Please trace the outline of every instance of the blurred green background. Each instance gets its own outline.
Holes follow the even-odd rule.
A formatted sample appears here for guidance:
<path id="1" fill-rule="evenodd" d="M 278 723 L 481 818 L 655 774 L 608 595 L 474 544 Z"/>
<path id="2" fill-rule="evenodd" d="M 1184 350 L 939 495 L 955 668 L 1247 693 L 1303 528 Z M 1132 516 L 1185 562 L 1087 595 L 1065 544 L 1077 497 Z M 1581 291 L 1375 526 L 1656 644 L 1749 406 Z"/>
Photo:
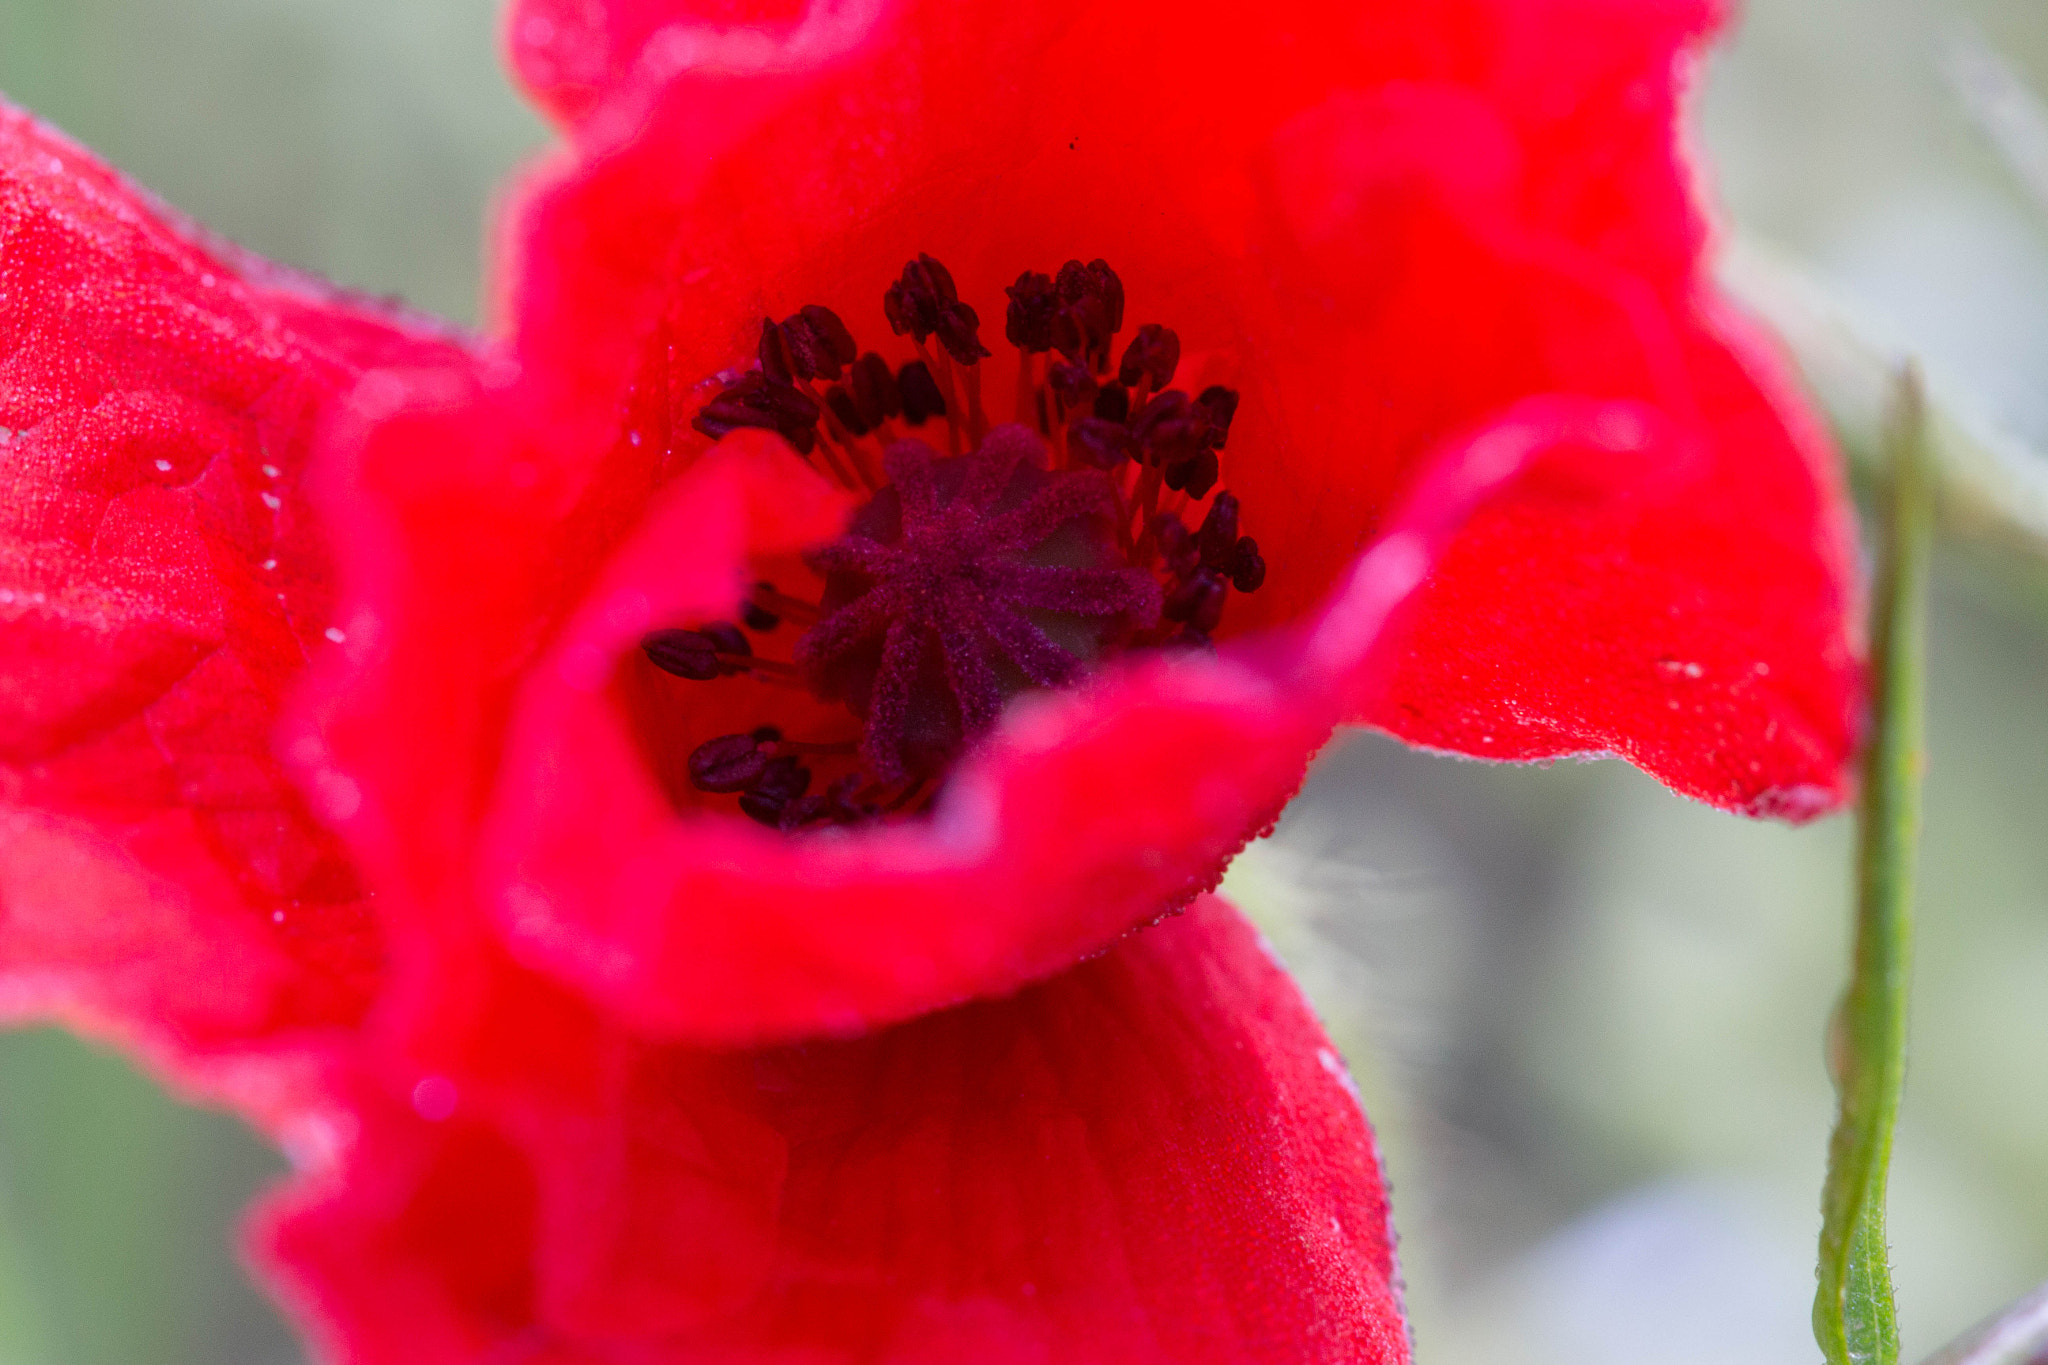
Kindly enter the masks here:
<path id="1" fill-rule="evenodd" d="M 1618 763 L 1507 770 L 1434 758 L 1361 736 L 1329 753 L 1276 837 L 1247 853 L 1230 880 L 1298 969 L 1356 1066 L 1387 1147 L 1422 1365 L 1803 1365 L 1818 1358 L 1806 1327 L 1830 1093 L 1819 1056 L 1823 1021 L 1844 973 L 1849 827 L 1839 819 L 1801 830 L 1745 823 L 1684 803 Z M 493 0 L 0 0 L 0 90 L 65 128 L 176 205 L 264 254 L 467 321 L 475 317 L 479 243 L 493 185 L 544 133 L 498 75 Z M 1931 769 L 1912 1051 L 1891 1223 L 1909 1360 L 2048 1274 L 2048 595 L 2037 568 L 1952 546 L 1939 564 L 1933 614 Z M 1737 231 L 1779 247 L 1964 390 L 1989 422 L 2048 447 L 2048 223 L 1969 124 L 1943 74 L 1944 53 L 1973 32 L 2048 90 L 2048 13 L 2039 0 L 1753 0 L 1738 36 L 1705 73 L 1699 134 Z M 281 1365 L 298 1357 L 290 1335 L 242 1276 L 230 1245 L 236 1211 L 283 1166 L 230 1119 L 177 1105 L 116 1059 L 52 1032 L 0 1035 L 0 1365 Z"/>

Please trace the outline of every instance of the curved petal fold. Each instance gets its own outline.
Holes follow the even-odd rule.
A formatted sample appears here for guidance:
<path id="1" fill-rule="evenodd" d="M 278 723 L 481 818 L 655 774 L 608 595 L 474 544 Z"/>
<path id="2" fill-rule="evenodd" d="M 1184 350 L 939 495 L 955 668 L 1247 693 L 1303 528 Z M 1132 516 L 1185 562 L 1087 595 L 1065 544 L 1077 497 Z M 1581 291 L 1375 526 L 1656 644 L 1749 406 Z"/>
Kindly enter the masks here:
<path id="1" fill-rule="evenodd" d="M 963 1360 L 1390 1365 L 1409 1359 L 1385 1196 L 1373 1140 L 1342 1062 L 1252 929 L 1225 903 L 1208 897 L 1108 954 L 1011 999 L 944 1012 L 865 1038 L 733 1054 L 654 1046 L 598 1030 L 575 1071 L 587 1078 L 574 1097 L 486 1083 L 469 1092 L 436 1077 L 415 1088 L 412 1107 L 368 1105 L 338 1183 L 315 1179 L 274 1214 L 266 1238 L 276 1270 L 348 1360 L 424 1365 L 508 1356 L 543 1361 L 850 1362 L 933 1365 Z M 508 1048 L 533 1016 L 524 1009 L 487 1031 Z M 531 1044 L 559 1048 L 557 1030 Z"/>
<path id="2" fill-rule="evenodd" d="M 1247 24 L 1239 7 L 874 5 L 816 4 L 802 10 L 668 3 L 569 6 L 532 0 L 516 11 L 555 35 L 602 30 L 607 57 L 571 155 L 533 178 L 508 227 L 507 319 L 533 382 L 587 468 L 616 440 L 620 393 L 661 419 L 683 461 L 702 445 L 680 429 L 701 383 L 749 355 L 759 320 L 814 301 L 836 308 L 861 336 L 881 336 L 880 287 L 918 250 L 936 253 L 985 312 L 1019 270 L 1101 255 L 1122 273 L 1134 318 L 1173 325 L 1190 357 L 1185 383 L 1227 382 L 1244 396 L 1224 476 L 1264 541 L 1287 547 L 1231 629 L 1278 625 L 1309 613 L 1388 516 L 1429 452 L 1529 397 L 1551 393 L 1653 406 L 1709 464 L 1693 499 L 1552 516 L 1504 505 L 1476 526 L 1426 594 L 1412 659 L 1367 721 L 1416 741 L 1494 759 L 1618 752 L 1687 794 L 1735 810 L 1801 817 L 1840 803 L 1860 704 L 1852 537 L 1834 454 L 1791 390 L 1782 363 L 1720 296 L 1702 266 L 1710 243 L 1676 125 L 1698 44 L 1724 16 L 1716 3 L 1478 0 L 1445 6 L 1280 7 Z"/>
<path id="3" fill-rule="evenodd" d="M 141 1039 L 159 1054 L 230 1051 L 351 1023 L 366 1005 L 381 955 L 380 941 L 343 847 L 310 816 L 270 749 L 281 697 L 310 656 L 327 647 L 333 609 L 328 549 L 301 496 L 301 479 L 317 429 L 365 367 L 407 354 L 457 355 L 447 337 L 203 239 L 65 139 L 12 108 L 0 108 L 0 596 L 0 999 L 11 1014 L 59 1012 Z"/>

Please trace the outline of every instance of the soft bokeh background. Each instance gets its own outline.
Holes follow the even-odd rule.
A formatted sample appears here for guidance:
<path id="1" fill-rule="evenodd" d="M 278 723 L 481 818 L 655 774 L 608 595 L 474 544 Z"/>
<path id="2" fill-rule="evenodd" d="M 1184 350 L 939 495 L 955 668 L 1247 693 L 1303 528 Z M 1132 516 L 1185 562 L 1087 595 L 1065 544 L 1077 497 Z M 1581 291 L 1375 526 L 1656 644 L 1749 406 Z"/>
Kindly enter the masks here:
<path id="1" fill-rule="evenodd" d="M 1510 770 L 1437 759 L 1361 736 L 1331 752 L 1276 837 L 1245 855 L 1231 882 L 1296 965 L 1355 1064 L 1388 1148 L 1422 1365 L 1807 1365 L 1818 1358 L 1805 1327 L 1830 1094 L 1819 1056 L 1824 1018 L 1844 972 L 1849 827 L 1839 819 L 1799 831 L 1746 823 L 1686 804 L 1617 763 Z M 184 209 L 263 253 L 466 320 L 475 316 L 478 244 L 492 185 L 543 133 L 497 74 L 493 0 L 0 0 L 0 85 Z M 2048 598 L 2040 571 L 1958 545 L 1941 562 L 1933 606 L 1932 757 L 1911 1069 L 1894 1181 L 1893 1233 L 1909 1359 L 2048 1275 Z M 1974 31 L 2048 90 L 2048 9 L 2038 0 L 1753 0 L 1739 36 L 1707 72 L 1700 133 L 1739 232 L 1776 246 L 1920 353 L 2012 434 L 2048 446 L 2048 222 L 1970 126 L 1942 72 L 1949 45 Z M 228 1118 L 179 1106 L 118 1060 L 54 1033 L 0 1035 L 0 1365 L 280 1365 L 298 1359 L 290 1335 L 242 1276 L 228 1243 L 235 1211 L 282 1163 Z"/>

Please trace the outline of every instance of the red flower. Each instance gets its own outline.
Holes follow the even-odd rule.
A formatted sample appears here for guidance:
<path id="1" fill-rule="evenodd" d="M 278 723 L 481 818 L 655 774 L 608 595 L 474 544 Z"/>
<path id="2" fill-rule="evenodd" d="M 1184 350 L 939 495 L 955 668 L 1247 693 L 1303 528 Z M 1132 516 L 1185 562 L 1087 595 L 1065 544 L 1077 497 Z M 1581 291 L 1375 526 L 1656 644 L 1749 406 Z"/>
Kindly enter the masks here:
<path id="1" fill-rule="evenodd" d="M 1708 5 L 1492 0 L 1243 16 L 1240 8 L 865 2 L 710 22 L 680 3 L 528 3 L 511 20 L 518 67 L 570 136 L 508 214 L 504 345 L 473 353 L 182 243 L 98 171 L 43 170 L 50 140 L 22 131 L 7 153 L 8 321 L 42 319 L 48 339 L 7 349 L 64 374 L 96 361 L 99 389 L 197 391 L 246 446 L 176 417 L 223 473 L 169 509 L 221 541 L 201 566 L 166 529 L 121 541 L 161 582 L 58 620 L 27 687 L 14 883 L 53 886 L 69 856 L 113 888 L 31 943 L 0 935 L 17 980 L 75 963 L 74 996 L 175 1044 L 291 1049 L 326 1093 L 266 1107 L 318 1172 L 274 1219 L 279 1264 L 348 1359 L 381 1360 L 1404 1360 L 1378 1170 L 1339 1063 L 1232 910 L 1199 894 L 1283 806 L 1316 748 L 1346 720 L 1491 758 L 1614 750 L 1692 795 L 1753 812 L 1807 815 L 1841 798 L 1855 687 L 1846 524 L 1825 447 L 1698 268 L 1703 235 L 1673 143 L 1675 92 Z M 267 543 L 233 520 L 272 446 L 301 450 L 319 411 L 327 455 L 316 493 L 343 591 L 282 608 L 249 586 Z M 38 764 L 113 773 L 96 748 L 191 686 L 190 761 L 257 771 L 225 824 L 169 776 L 154 804 L 40 783 Z M 280 790 L 264 740 L 301 645 L 330 636 L 280 743 L 316 817 L 343 837 L 378 910 L 300 890 L 325 836 Z M 91 427 L 53 429 L 13 502 L 126 495 Z M 62 558 L 39 521 L 19 558 L 56 590 L 120 581 Z M 238 609 L 175 649 L 192 588 Z M 178 995 L 188 962 L 221 963 L 215 1000 Z M 350 929 L 299 941 L 301 900 Z M 52 248 L 17 249 L 46 217 L 76 226 Z M 151 820 L 176 827 L 170 855 L 128 833 Z M 225 280 L 242 312 L 193 314 Z M 298 425 L 261 425 L 282 392 Z"/>
<path id="2" fill-rule="evenodd" d="M 1054 6 L 821 7 L 782 31 L 696 29 L 670 6 L 526 6 L 512 20 L 523 71 L 577 121 L 571 158 L 534 182 L 511 219 L 510 356 L 499 366 L 384 379 L 330 509 L 356 586 L 346 626 L 358 666 L 331 673 L 296 752 L 367 863 L 437 920 L 478 907 L 523 961 L 580 984 L 652 1030 L 708 1041 L 747 1042 L 888 1021 L 1040 979 L 1202 889 L 1277 813 L 1335 720 L 1364 718 L 1427 741 L 1504 758 L 1615 749 L 1695 794 L 1747 809 L 1809 814 L 1840 797 L 1853 697 L 1845 526 L 1824 449 L 1696 267 L 1701 234 L 1673 148 L 1672 103 L 1686 43 L 1709 17 L 1693 5 L 1536 6 L 1501 2 L 1442 9 L 1367 6 L 1347 23 Z M 817 558 L 865 487 L 893 478 L 845 373 L 870 349 L 960 375 L 948 427 L 891 422 L 945 450 L 976 445 L 979 410 L 1035 416 L 1063 382 L 1112 387 L 1119 313 L 1176 329 L 1181 413 L 1155 448 L 1149 410 L 1093 440 L 1050 423 L 1051 477 L 1078 497 L 1143 505 L 1211 459 L 1264 554 L 1263 584 L 1243 593 L 1198 570 L 1224 604 L 1214 663 L 1169 663 L 1137 598 L 1063 616 L 1088 685 L 1034 695 L 978 745 L 965 742 L 1037 662 L 1003 633 L 1025 603 L 991 568 L 856 522 L 852 539 L 911 573 L 951 575 L 980 616 L 912 620 L 879 579 Z M 1281 623 L 1310 624 L 1432 451 L 1641 446 L 1663 482 L 1574 510 L 1526 497 L 1484 511 L 1436 569 L 1391 688 L 1351 675 L 1364 653 L 1317 673 Z M 1098 576 L 1134 571 L 1172 598 L 1190 585 L 1138 510 L 1116 530 L 1098 500 L 1065 526 Z M 817 822 L 830 804 L 923 804 L 943 778 L 933 820 L 882 822 L 852 838 L 792 838 L 758 829 L 740 809 Z M 1042 350 L 1033 303 L 1047 293 L 1068 338 L 1037 358 L 1018 400 L 1016 345 L 979 364 L 1010 280 L 1005 331 Z M 804 619 L 714 642 L 696 627 L 740 620 L 742 585 L 765 579 Z M 800 443 L 808 463 L 763 434 L 745 456 L 700 463 L 712 435 L 756 426 Z M 1226 437 L 1187 433 L 1211 384 L 1233 392 Z M 1071 251 L 1111 261 L 1114 274 L 1037 281 Z M 668 672 L 636 647 L 670 630 Z"/>

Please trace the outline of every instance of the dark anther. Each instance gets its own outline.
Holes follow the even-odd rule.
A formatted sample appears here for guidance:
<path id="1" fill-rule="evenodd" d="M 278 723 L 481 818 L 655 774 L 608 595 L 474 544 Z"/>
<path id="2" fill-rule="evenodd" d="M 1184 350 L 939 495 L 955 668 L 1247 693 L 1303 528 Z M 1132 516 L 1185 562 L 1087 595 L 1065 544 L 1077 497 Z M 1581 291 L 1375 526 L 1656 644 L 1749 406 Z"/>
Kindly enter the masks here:
<path id="1" fill-rule="evenodd" d="M 1229 571 L 1232 584 L 1239 592 L 1248 593 L 1254 591 L 1263 584 L 1266 574 L 1266 565 L 1259 551 L 1257 543 L 1252 537 L 1244 536 L 1237 541 Z"/>
<path id="2" fill-rule="evenodd" d="M 785 596 L 764 580 L 742 595 L 734 620 L 648 633 L 640 643 L 652 664 L 682 678 L 739 676 L 806 687 L 816 701 L 843 703 L 861 725 L 860 738 L 794 743 L 770 725 L 705 741 L 688 754 L 688 779 L 697 791 L 735 795 L 748 818 L 779 832 L 854 826 L 929 811 L 952 763 L 997 724 L 1014 695 L 1068 684 L 1129 649 L 1210 650 L 1230 593 L 1260 589 L 1268 569 L 1235 495 L 1220 490 L 1222 451 L 1240 403 L 1236 390 L 1173 388 L 1184 355 L 1176 331 L 1150 322 L 1117 346 L 1127 309 L 1123 282 L 1104 260 L 1069 260 L 1053 274 L 1024 270 L 1006 290 L 1004 336 L 1020 353 L 1015 425 L 988 426 L 980 319 L 942 263 L 920 252 L 885 290 L 882 307 L 894 334 L 916 339 L 918 359 L 898 367 L 875 352 L 862 353 L 839 315 L 816 304 L 762 323 L 758 368 L 723 386 L 691 423 L 714 440 L 742 427 L 776 432 L 807 455 L 825 438 L 853 446 L 854 460 L 823 460 L 843 485 L 864 484 L 868 497 L 839 539 L 805 552 L 804 562 L 824 580 L 819 603 Z M 789 663 L 757 657 L 751 639 L 790 623 L 798 634 Z M 947 426 L 944 457 L 922 435 L 933 417 Z M 766 688 L 732 699 L 767 702 Z"/>
<path id="3" fill-rule="evenodd" d="M 1240 505 L 1236 496 L 1226 491 L 1217 495 L 1196 534 L 1201 563 L 1211 570 L 1228 572 L 1236 552 L 1239 530 Z"/>
<path id="4" fill-rule="evenodd" d="M 1079 410 L 1093 403 L 1098 393 L 1097 382 L 1086 366 L 1063 361 L 1052 363 L 1048 372 L 1048 381 L 1053 391 L 1069 411 Z"/>
<path id="5" fill-rule="evenodd" d="M 764 318 L 759 354 L 763 373 L 776 382 L 784 384 L 817 378 L 837 380 L 858 349 L 850 332 L 833 311 L 818 305 L 808 305 L 779 324 Z"/>
<path id="6" fill-rule="evenodd" d="M 775 383 L 782 385 L 793 385 L 797 377 L 797 368 L 788 339 L 782 327 L 771 318 L 764 318 L 757 353 L 762 373 Z"/>
<path id="7" fill-rule="evenodd" d="M 762 751 L 760 742 L 752 734 L 728 734 L 700 744 L 689 756 L 688 769 L 692 785 L 701 791 L 716 793 L 732 793 L 746 790 L 761 777 L 771 762 Z"/>
<path id="8" fill-rule="evenodd" d="M 1085 298 L 1062 306 L 1051 327 L 1051 335 L 1055 348 L 1072 363 L 1087 365 L 1092 371 L 1106 370 L 1108 343 L 1114 333 L 1108 330 L 1102 306 L 1098 300 Z"/>
<path id="9" fill-rule="evenodd" d="M 819 406 L 800 390 L 758 372 L 749 374 L 714 397 L 692 421 L 693 428 L 716 440 L 741 427 L 774 430 L 801 453 L 808 454 L 815 446 Z"/>
<path id="10" fill-rule="evenodd" d="M 1155 391 L 1164 389 L 1172 380 L 1180 359 L 1180 343 L 1176 333 L 1157 323 L 1142 325 L 1126 349 L 1118 371 L 1119 381 L 1127 386 L 1136 385 L 1142 376 Z"/>
<path id="11" fill-rule="evenodd" d="M 697 632 L 710 641 L 718 652 L 739 655 L 751 655 L 752 651 L 750 643 L 738 627 L 729 622 L 712 622 L 699 627 Z"/>
<path id="12" fill-rule="evenodd" d="M 871 427 L 862 417 L 852 395 L 841 385 L 834 384 L 826 393 L 826 403 L 833 415 L 850 434 L 856 436 L 865 435 Z"/>
<path id="13" fill-rule="evenodd" d="M 1006 317 L 1005 336 L 1012 344 L 1027 352 L 1042 353 L 1052 349 L 1052 321 L 1061 304 L 1050 276 L 1040 272 L 1024 271 L 1014 284 L 1006 289 L 1009 300 Z"/>
<path id="14" fill-rule="evenodd" d="M 1091 416 L 1082 418 L 1068 432 L 1069 449 L 1091 466 L 1106 471 L 1115 470 L 1127 460 L 1137 458 L 1138 448 L 1130 432 L 1122 425 Z"/>
<path id="15" fill-rule="evenodd" d="M 1213 451 L 1205 451 L 1193 458 L 1164 468 L 1163 481 L 1168 489 L 1185 491 L 1191 499 L 1198 500 L 1206 496 L 1219 477 L 1220 469 L 1217 457 Z"/>
<path id="16" fill-rule="evenodd" d="M 865 783 L 865 775 L 856 772 L 843 777 L 832 783 L 825 794 L 824 800 L 828 817 L 837 823 L 848 824 L 860 823 L 879 815 L 879 808 L 871 801 L 862 801 L 855 799 Z"/>
<path id="17" fill-rule="evenodd" d="M 1167 594 L 1161 613 L 1166 619 L 1185 623 L 1192 628 L 1206 634 L 1213 631 L 1219 623 L 1228 587 L 1221 577 L 1204 568 L 1181 581 Z"/>
<path id="18" fill-rule="evenodd" d="M 1204 389 L 1194 402 L 1205 412 L 1215 433 L 1213 444 L 1216 449 L 1224 448 L 1227 436 L 1240 400 L 1239 392 L 1220 385 L 1215 385 Z"/>
<path id="19" fill-rule="evenodd" d="M 909 334 L 920 344 L 941 326 L 941 313 L 959 300 L 951 275 L 944 266 L 927 254 L 921 253 L 916 260 L 905 264 L 899 281 L 889 287 L 884 296 L 884 313 L 895 335 Z"/>
<path id="20" fill-rule="evenodd" d="M 786 353 L 789 371 L 798 379 L 807 381 L 816 378 L 837 379 L 842 368 L 832 357 L 824 341 L 815 334 L 806 320 L 799 313 L 786 319 L 776 328 L 781 346 Z M 764 328 L 763 353 L 763 372 L 770 372 L 766 357 L 770 346 Z"/>
<path id="21" fill-rule="evenodd" d="M 973 308 L 965 303 L 955 302 L 941 309 L 936 330 L 939 341 L 954 361 L 964 365 L 972 365 L 992 353 L 980 342 L 978 335 L 978 316 Z"/>
<path id="22" fill-rule="evenodd" d="M 1098 258 L 1084 266 L 1077 260 L 1070 260 L 1061 267 L 1056 284 L 1062 302 L 1073 303 L 1085 298 L 1093 298 L 1103 306 L 1105 324 L 1112 335 L 1121 329 L 1124 311 L 1124 291 L 1120 279 L 1106 261 Z"/>
<path id="23" fill-rule="evenodd" d="M 643 652 L 655 666 L 675 676 L 700 681 L 718 677 L 725 670 L 716 657 L 719 646 L 706 635 L 696 631 L 680 629 L 665 629 L 648 634 L 640 641 Z"/>
<path id="24" fill-rule="evenodd" d="M 930 418 L 946 416 L 946 402 L 929 370 L 922 361 L 913 361 L 902 367 L 897 376 L 897 385 L 904 419 L 911 427 L 919 426 Z"/>
<path id="25" fill-rule="evenodd" d="M 1084 266 L 1077 260 L 1069 260 L 1061 269 L 1054 285 L 1062 306 L 1053 321 L 1051 335 L 1052 345 L 1071 361 L 1087 363 L 1098 374 L 1108 369 L 1109 342 L 1121 328 L 1124 309 L 1124 293 L 1120 280 L 1106 262 L 1099 259 Z"/>
<path id="26" fill-rule="evenodd" d="M 1094 415 L 1105 420 L 1120 423 L 1127 421 L 1130 414 L 1130 396 L 1128 390 L 1120 383 L 1113 382 L 1102 386 L 1095 397 L 1093 407 Z"/>
<path id="27" fill-rule="evenodd" d="M 1170 469 L 1193 459 L 1209 446 L 1210 427 L 1206 414 L 1195 406 L 1181 390 L 1169 389 L 1151 398 L 1132 423 L 1134 434 L 1145 452 L 1146 462 Z"/>
<path id="28" fill-rule="evenodd" d="M 903 412 L 896 379 L 887 362 L 877 354 L 870 352 L 860 357 L 852 367 L 851 386 L 853 400 L 865 427 L 870 430 Z"/>
<path id="29" fill-rule="evenodd" d="M 829 379 L 838 379 L 843 367 L 854 362 L 858 349 L 854 337 L 836 313 L 822 305 L 810 304 L 802 307 L 797 316 L 789 320 L 790 324 L 802 322 L 830 368 L 820 365 L 817 372 Z"/>
<path id="30" fill-rule="evenodd" d="M 1159 513 L 1152 521 L 1152 530 L 1160 549 L 1162 559 L 1169 572 L 1178 579 L 1194 571 L 1201 561 L 1194 536 L 1175 513 Z"/>
<path id="31" fill-rule="evenodd" d="M 811 780 L 811 772 L 794 757 L 785 756 L 769 760 L 739 799 L 740 809 L 751 818 L 771 828 L 783 828 L 786 809 L 803 796 Z"/>

